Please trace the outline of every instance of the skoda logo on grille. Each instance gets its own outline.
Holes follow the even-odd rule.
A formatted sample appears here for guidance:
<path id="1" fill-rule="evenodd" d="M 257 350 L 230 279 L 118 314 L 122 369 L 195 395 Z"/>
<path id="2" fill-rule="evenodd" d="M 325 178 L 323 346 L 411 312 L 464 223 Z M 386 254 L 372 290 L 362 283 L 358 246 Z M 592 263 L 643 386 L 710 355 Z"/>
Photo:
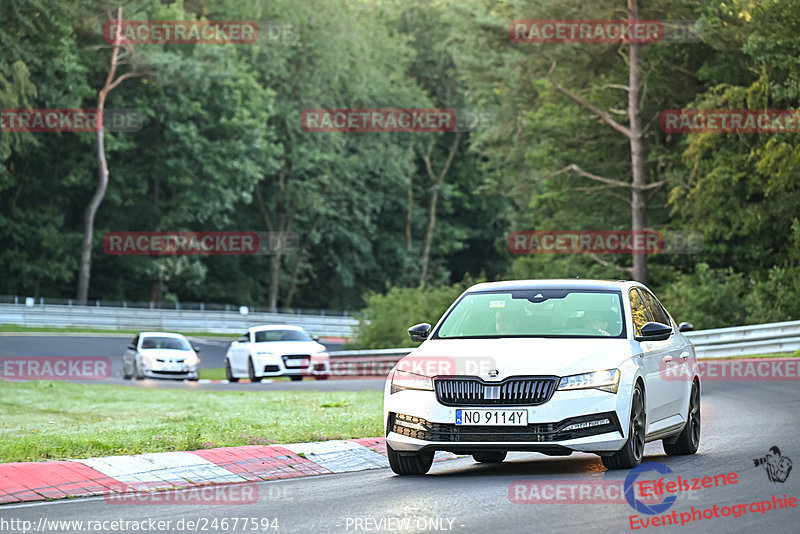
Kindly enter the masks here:
<path id="1" fill-rule="evenodd" d="M 498 377 L 499 373 L 500 372 L 496 369 L 492 369 L 488 371 L 488 375 L 490 378 L 494 378 Z"/>

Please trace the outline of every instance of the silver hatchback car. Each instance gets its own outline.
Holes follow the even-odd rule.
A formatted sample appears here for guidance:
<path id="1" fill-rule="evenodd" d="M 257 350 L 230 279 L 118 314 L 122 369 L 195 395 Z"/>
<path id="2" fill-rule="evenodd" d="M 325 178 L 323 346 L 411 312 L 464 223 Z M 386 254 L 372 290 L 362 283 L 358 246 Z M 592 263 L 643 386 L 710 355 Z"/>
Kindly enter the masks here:
<path id="1" fill-rule="evenodd" d="M 198 380 L 198 369 L 200 361 L 198 355 L 199 347 L 192 347 L 186 338 L 182 334 L 159 332 L 142 332 L 132 340 L 122 358 L 123 376 L 126 380 L 132 377 L 138 380 L 145 378 L 162 378 L 182 380 L 187 379 L 193 381 Z"/>

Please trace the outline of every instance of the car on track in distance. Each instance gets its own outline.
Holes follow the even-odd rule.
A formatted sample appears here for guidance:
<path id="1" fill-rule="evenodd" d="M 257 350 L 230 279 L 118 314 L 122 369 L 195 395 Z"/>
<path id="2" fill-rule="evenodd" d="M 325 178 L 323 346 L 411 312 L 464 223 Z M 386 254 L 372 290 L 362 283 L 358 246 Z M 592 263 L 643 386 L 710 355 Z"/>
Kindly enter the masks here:
<path id="1" fill-rule="evenodd" d="M 388 457 L 392 470 L 399 475 L 424 475 L 430 468 L 436 450 L 472 455 L 476 462 L 502 463 L 508 451 L 531 451 L 551 455 L 569 455 L 575 451 L 598 454 L 608 469 L 631 468 L 641 464 L 645 443 L 660 439 L 667 455 L 695 454 L 700 440 L 700 385 L 694 348 L 683 332 L 692 329 L 689 323 L 676 324 L 652 292 L 639 282 L 591 280 L 529 280 L 477 284 L 466 291 L 451 305 L 435 327 L 423 322 L 408 329 L 411 340 L 423 343 L 397 363 L 387 378 L 384 396 L 384 419 Z"/>
<path id="2" fill-rule="evenodd" d="M 188 340 L 181 334 L 164 332 L 141 332 L 132 340 L 122 358 L 123 375 L 125 379 L 163 378 L 180 380 L 187 379 L 191 381 L 198 381 L 199 355 L 200 347 L 192 347 Z"/>
<path id="3" fill-rule="evenodd" d="M 263 378 L 288 376 L 293 380 L 299 381 L 305 376 L 312 376 L 318 379 L 327 379 L 330 373 L 330 360 L 326 347 L 311 337 L 300 326 L 278 325 L 263 325 L 249 328 L 240 338 L 230 344 L 225 356 L 226 377 L 231 382 L 236 382 L 242 378 L 247 378 L 252 382 L 260 382 Z"/>

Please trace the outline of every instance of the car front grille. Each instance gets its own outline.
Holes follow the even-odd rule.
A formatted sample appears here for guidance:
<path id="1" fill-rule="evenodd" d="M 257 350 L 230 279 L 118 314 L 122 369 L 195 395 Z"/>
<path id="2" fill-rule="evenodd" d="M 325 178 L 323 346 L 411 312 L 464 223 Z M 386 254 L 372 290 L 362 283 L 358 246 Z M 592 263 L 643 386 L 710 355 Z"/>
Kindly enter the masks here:
<path id="1" fill-rule="evenodd" d="M 476 377 L 472 378 L 434 379 L 437 398 L 442 405 L 456 406 L 528 405 L 538 405 L 548 402 L 556 389 L 558 377 L 512 377 L 496 383 L 485 382 Z"/>
<path id="2" fill-rule="evenodd" d="M 284 364 L 287 369 L 307 369 L 311 359 L 311 356 L 307 354 L 297 354 L 295 355 L 283 355 L 282 357 Z M 293 362 L 289 361 L 296 360 Z"/>

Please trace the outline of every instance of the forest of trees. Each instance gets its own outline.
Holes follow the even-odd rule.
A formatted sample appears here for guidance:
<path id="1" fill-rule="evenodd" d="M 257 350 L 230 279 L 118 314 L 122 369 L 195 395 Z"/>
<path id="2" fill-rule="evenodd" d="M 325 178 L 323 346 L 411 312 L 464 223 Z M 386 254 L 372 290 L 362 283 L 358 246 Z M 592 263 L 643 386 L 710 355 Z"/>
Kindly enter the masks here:
<path id="1" fill-rule="evenodd" d="M 659 128 L 659 112 L 670 109 L 800 109 L 800 0 L 182 0 L 3 0 L 0 4 L 0 108 L 96 108 L 102 91 L 105 109 L 136 109 L 144 121 L 139 131 L 103 133 L 108 182 L 90 228 L 89 299 L 221 302 L 275 308 L 367 309 L 393 311 L 404 301 L 435 311 L 468 281 L 522 278 L 644 278 L 676 318 L 702 328 L 800 318 L 800 133 L 666 133 Z M 97 133 L 0 132 L 0 295 L 77 298 L 87 209 L 98 187 Z M 701 253 L 644 255 L 638 266 L 630 255 L 550 254 L 512 255 L 507 236 L 514 230 L 628 230 L 638 222 L 648 229 L 703 233 Z M 175 230 L 289 232 L 297 236 L 297 249 L 281 256 L 118 256 L 104 253 L 103 236 L 110 231 L 171 231 Z M 693 42 L 621 43 L 526 43 L 509 40 L 509 22 L 518 19 L 625 19 L 633 5 L 642 20 L 691 21 L 701 37 Z M 305 108 L 467 108 L 491 118 L 469 131 L 434 133 L 322 133 L 303 131 L 299 117 Z M 255 44 L 136 44 L 120 48 L 113 81 L 108 79 L 114 46 L 103 38 L 103 27 L 121 8 L 125 20 L 254 20 L 263 31 Z M 436 304 L 418 302 L 431 294 Z"/>

